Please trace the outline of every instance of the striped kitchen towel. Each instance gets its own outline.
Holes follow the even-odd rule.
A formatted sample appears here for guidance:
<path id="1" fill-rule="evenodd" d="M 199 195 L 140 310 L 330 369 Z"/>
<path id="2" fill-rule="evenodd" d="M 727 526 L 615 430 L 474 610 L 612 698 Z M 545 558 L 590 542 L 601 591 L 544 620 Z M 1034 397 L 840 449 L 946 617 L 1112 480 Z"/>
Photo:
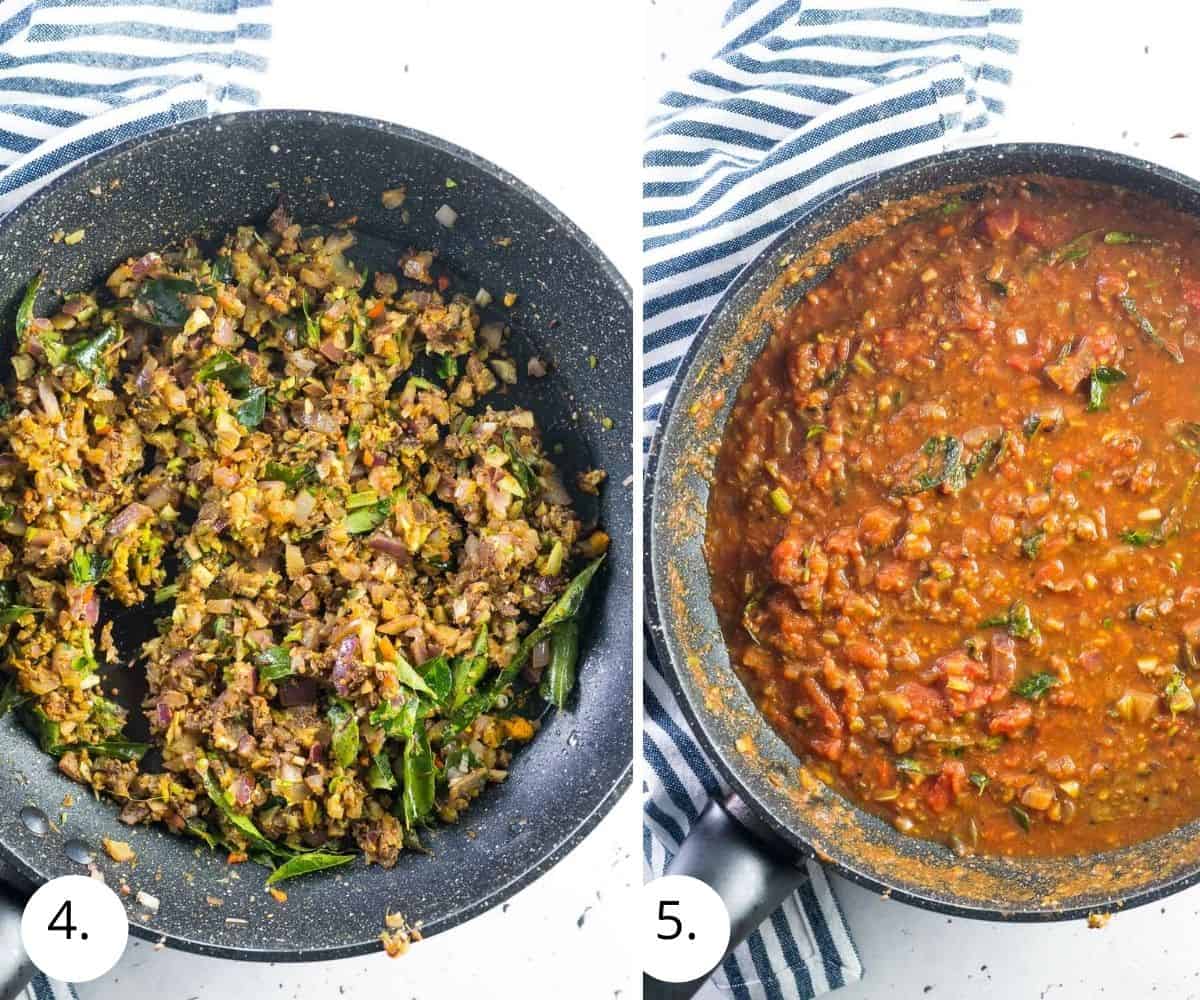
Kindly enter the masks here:
<path id="1" fill-rule="evenodd" d="M 1017 51 L 1021 9 L 1012 4 L 950 0 L 874 5 L 818 0 L 735 0 L 729 9 L 711 60 L 662 97 L 650 125 L 643 165 L 644 330 L 643 334 L 644 446 L 648 445 L 672 379 L 697 327 L 741 269 L 818 196 L 862 177 L 982 135 L 1002 111 Z M 861 976 L 863 968 L 822 868 L 810 862 L 808 883 L 731 955 L 701 995 L 712 999 L 730 993 L 739 1000 L 796 1000 L 825 993 Z M 644 805 L 644 852 L 647 878 L 660 873 L 708 799 L 726 791 L 693 737 L 646 644 L 644 755 L 649 766 Z"/>
<path id="2" fill-rule="evenodd" d="M 0 0 L 0 214 L 6 213 L 34 191 L 74 163 L 123 140 L 185 119 L 256 105 L 258 98 L 255 80 L 266 68 L 266 46 L 270 37 L 270 0 Z M 25 1000 L 78 1000 L 73 986 L 52 981 L 39 972 L 25 991 Z"/>
<path id="3" fill-rule="evenodd" d="M 6 213 L 44 183 L 75 162 L 130 137 L 189 118 L 256 105 L 256 79 L 266 68 L 266 49 L 270 36 L 270 0 L 0 0 L 0 213 Z"/>

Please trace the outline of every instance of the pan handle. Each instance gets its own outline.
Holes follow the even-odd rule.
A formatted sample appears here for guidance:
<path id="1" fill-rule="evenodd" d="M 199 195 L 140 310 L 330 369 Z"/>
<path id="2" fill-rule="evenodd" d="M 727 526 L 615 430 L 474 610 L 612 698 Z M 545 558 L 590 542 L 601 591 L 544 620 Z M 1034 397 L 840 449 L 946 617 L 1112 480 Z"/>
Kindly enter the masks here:
<path id="1" fill-rule="evenodd" d="M 10 873 L 5 871 L 0 879 L 0 1000 L 14 1000 L 21 995 L 37 971 L 28 957 L 22 944 L 21 929 L 21 917 L 30 894 L 9 880 Z"/>
<path id="2" fill-rule="evenodd" d="M 740 800 L 731 795 L 724 803 L 712 800 L 702 813 L 666 870 L 666 874 L 692 876 L 705 882 L 718 892 L 725 904 L 731 920 L 731 932 L 726 956 L 745 940 L 807 877 L 802 858 L 756 818 Z M 688 983 L 666 983 L 643 975 L 643 1000 L 690 1000 L 703 986 L 715 969 Z"/>

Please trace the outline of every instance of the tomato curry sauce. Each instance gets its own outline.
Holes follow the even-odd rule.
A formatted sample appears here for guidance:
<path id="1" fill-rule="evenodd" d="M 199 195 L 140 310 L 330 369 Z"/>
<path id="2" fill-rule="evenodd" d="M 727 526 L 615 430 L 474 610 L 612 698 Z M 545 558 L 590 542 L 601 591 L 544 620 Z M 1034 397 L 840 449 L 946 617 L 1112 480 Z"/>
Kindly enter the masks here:
<path id="1" fill-rule="evenodd" d="M 1014 178 L 946 199 L 854 250 L 780 322 L 739 392 L 723 440 L 710 497 L 706 543 L 715 601 L 733 663 L 765 717 L 825 781 L 907 833 L 942 841 L 961 854 L 1048 855 L 1096 852 L 1140 841 L 1200 816 L 1200 489 L 1200 225 L 1161 204 L 1114 188 L 1048 178 Z"/>

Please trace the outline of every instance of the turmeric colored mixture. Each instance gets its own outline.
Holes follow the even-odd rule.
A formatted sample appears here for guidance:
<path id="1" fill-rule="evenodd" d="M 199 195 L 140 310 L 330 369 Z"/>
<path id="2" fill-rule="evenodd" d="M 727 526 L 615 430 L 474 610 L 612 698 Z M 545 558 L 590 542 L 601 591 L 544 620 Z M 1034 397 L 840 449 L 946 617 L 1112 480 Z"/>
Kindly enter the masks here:
<path id="1" fill-rule="evenodd" d="M 765 717 L 826 782 L 903 832 L 943 842 L 960 854 L 1051 855 L 1098 852 L 1144 840 L 1200 816 L 1200 555 L 1195 546 L 1200 530 L 1200 232 L 1196 220 L 1112 187 L 1038 177 L 1009 179 L 955 195 L 854 250 L 781 321 L 739 392 L 719 454 L 708 514 L 707 547 L 715 600 L 733 663 Z"/>

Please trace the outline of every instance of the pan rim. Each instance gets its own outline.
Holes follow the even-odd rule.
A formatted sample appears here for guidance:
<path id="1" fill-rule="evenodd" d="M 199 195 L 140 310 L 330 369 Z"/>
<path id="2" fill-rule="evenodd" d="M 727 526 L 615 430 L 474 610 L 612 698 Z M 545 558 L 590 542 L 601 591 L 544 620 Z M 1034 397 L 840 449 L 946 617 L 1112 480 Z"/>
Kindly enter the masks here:
<path id="1" fill-rule="evenodd" d="M 659 547 L 656 514 L 660 465 L 666 438 L 691 369 L 716 323 L 750 281 L 788 245 L 797 230 L 813 222 L 847 199 L 918 171 L 945 166 L 985 154 L 1000 164 L 1006 156 L 1038 157 L 1066 156 L 1122 168 L 1149 176 L 1200 195 L 1200 180 L 1139 157 L 1082 145 L 1045 142 L 985 143 L 929 154 L 833 189 L 819 196 L 740 271 L 702 321 L 680 362 L 662 406 L 646 456 L 642 510 L 643 538 L 643 631 L 656 653 L 664 679 L 677 700 L 692 733 L 719 774 L 759 821 L 796 852 L 797 859 L 816 859 L 815 851 L 754 794 L 740 768 L 731 762 L 737 755 L 725 751 L 709 730 L 704 717 L 680 678 L 681 672 L 667 640 L 667 629 L 671 627 L 669 603 L 658 599 L 661 582 L 655 565 Z M 1125 910 L 1153 902 L 1200 883 L 1200 864 L 1172 879 L 1095 903 L 1058 908 L 1016 908 L 1005 910 L 984 905 L 966 905 L 915 890 L 894 886 L 849 858 L 820 857 L 821 863 L 860 887 L 919 908 L 956 917 L 1014 923 L 1040 923 L 1079 919 L 1107 908 Z"/>
<path id="2" fill-rule="evenodd" d="M 633 298 L 630 283 L 592 239 L 560 209 L 514 174 L 468 149 L 431 134 L 395 122 L 351 113 L 299 108 L 267 108 L 205 115 L 180 121 L 118 142 L 78 161 L 55 176 L 0 219 L 0 237 L 76 178 L 79 173 L 119 158 L 138 148 L 201 128 L 220 128 L 227 123 L 249 123 L 260 126 L 285 126 L 313 122 L 383 133 L 430 149 L 483 172 L 546 215 L 596 264 L 608 285 L 615 288 L 632 316 Z M 500 904 L 543 876 L 577 846 L 611 810 L 632 783 L 632 754 L 604 794 L 596 799 L 591 810 L 553 846 L 518 875 L 486 896 L 425 925 L 428 935 L 445 932 Z M 132 914 L 129 921 L 130 934 L 148 942 L 163 942 L 179 951 L 238 961 L 273 962 L 315 962 L 349 958 L 380 952 L 378 937 L 356 943 L 307 949 L 237 947 L 207 942 L 139 922 Z M 0 838 L 0 861 L 17 875 L 20 881 L 36 887 L 45 881 L 33 866 Z M 617 586 L 615 574 L 609 573 L 608 586 Z"/>

